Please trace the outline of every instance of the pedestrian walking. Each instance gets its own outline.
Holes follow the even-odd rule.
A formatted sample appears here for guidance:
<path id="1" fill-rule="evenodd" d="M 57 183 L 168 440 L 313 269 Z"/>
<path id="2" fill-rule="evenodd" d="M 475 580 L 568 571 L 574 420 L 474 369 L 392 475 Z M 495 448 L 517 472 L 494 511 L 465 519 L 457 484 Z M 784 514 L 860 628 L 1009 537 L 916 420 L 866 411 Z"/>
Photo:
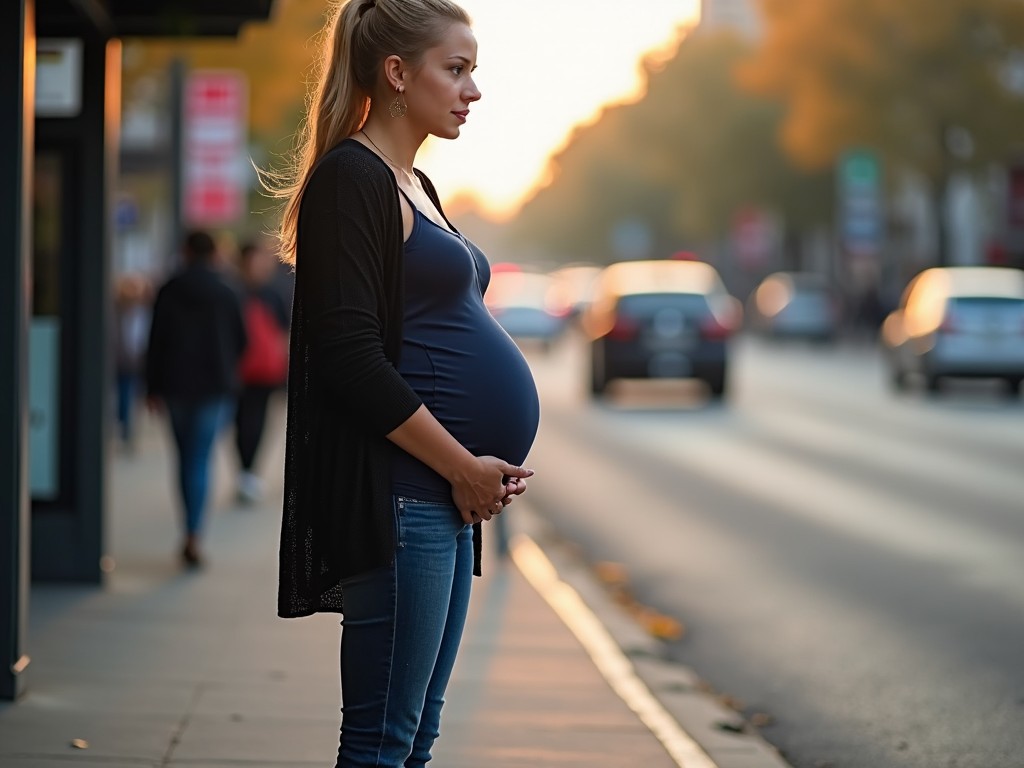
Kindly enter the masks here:
<path id="1" fill-rule="evenodd" d="M 270 397 L 284 386 L 287 374 L 289 312 L 280 293 L 273 282 L 278 262 L 273 253 L 258 243 L 252 242 L 241 246 L 239 269 L 244 293 L 243 306 L 248 343 L 240 364 L 241 389 L 238 398 L 235 416 L 235 436 L 240 468 L 238 480 L 237 499 L 246 504 L 258 502 L 264 496 L 264 484 L 255 466 L 257 454 L 264 431 Z"/>
<path id="2" fill-rule="evenodd" d="M 120 441 L 125 450 L 130 453 L 135 450 L 135 417 L 141 389 L 149 330 L 152 294 L 151 286 L 145 278 L 136 274 L 127 274 L 120 277 L 115 285 L 114 335 L 116 394 L 116 409 Z"/>
<path id="3" fill-rule="evenodd" d="M 343 612 L 340 660 L 343 706 L 337 767 L 413 768 L 427 765 L 439 727 L 442 702 L 463 631 L 473 573 L 480 573 L 481 528 L 524 490 L 532 471 L 522 468 L 539 426 L 539 401 L 530 369 L 516 346 L 489 314 L 482 300 L 491 274 L 486 257 L 446 219 L 433 184 L 413 163 L 427 135 L 455 140 L 480 94 L 472 76 L 478 51 L 465 11 L 448 0 L 351 0 L 337 5 L 325 38 L 325 49 L 293 175 L 270 185 L 286 202 L 280 233 L 284 257 L 296 265 L 290 359 L 284 505 L 280 552 L 279 615 L 290 618 L 320 612 Z"/>
<path id="4" fill-rule="evenodd" d="M 187 565 L 196 566 L 202 563 L 200 544 L 208 495 L 211 457 L 217 436 L 230 417 L 238 389 L 238 365 L 247 341 L 239 294 L 215 264 L 216 245 L 208 233 L 197 231 L 189 234 L 184 241 L 184 266 L 161 287 L 154 302 L 147 355 L 146 375 L 149 405 L 154 411 L 163 405 L 167 413 L 176 450 L 178 482 L 183 510 L 184 543 L 180 554 Z"/>

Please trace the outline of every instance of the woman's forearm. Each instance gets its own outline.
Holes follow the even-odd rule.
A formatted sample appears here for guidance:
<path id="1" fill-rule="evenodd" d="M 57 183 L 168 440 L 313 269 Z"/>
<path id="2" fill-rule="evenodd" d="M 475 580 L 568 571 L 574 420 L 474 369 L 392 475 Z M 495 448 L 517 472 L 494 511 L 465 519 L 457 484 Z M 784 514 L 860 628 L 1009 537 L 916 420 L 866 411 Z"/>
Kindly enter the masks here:
<path id="1" fill-rule="evenodd" d="M 389 439 L 402 449 L 431 468 L 453 485 L 461 479 L 472 473 L 476 458 L 451 435 L 437 420 L 425 406 L 420 406 L 407 420 L 387 435 Z"/>
<path id="2" fill-rule="evenodd" d="M 518 479 L 524 479 L 532 475 L 532 471 L 513 465 L 498 457 L 474 455 L 459 443 L 436 419 L 425 406 L 421 405 L 408 419 L 386 436 L 396 445 L 434 470 L 450 483 L 454 503 L 466 523 L 488 520 L 503 507 L 509 494 L 518 494 Z M 516 484 L 510 481 L 516 477 Z"/>

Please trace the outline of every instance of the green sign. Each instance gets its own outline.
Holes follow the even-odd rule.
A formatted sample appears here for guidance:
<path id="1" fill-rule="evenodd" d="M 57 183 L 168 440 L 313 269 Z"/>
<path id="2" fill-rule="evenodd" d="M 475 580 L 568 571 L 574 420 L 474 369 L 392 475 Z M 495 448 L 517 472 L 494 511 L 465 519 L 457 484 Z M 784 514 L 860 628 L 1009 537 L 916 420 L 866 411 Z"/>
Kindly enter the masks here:
<path id="1" fill-rule="evenodd" d="M 882 178 L 880 161 L 874 153 L 867 150 L 851 150 L 841 157 L 838 170 L 838 228 L 842 244 L 847 253 L 858 255 L 877 255 L 881 249 L 884 235 L 884 209 L 882 195 Z"/>

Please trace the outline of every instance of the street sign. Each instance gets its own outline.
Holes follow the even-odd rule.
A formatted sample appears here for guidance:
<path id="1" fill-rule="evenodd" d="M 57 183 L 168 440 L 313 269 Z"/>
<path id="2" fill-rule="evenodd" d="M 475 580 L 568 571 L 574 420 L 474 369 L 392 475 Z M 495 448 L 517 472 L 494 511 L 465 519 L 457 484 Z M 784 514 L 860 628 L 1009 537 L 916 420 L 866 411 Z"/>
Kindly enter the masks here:
<path id="1" fill-rule="evenodd" d="M 751 207 L 739 210 L 734 216 L 731 231 L 732 248 L 737 264 L 747 270 L 761 269 L 769 262 L 777 240 L 776 228 L 772 219 L 765 211 Z"/>
<path id="2" fill-rule="evenodd" d="M 81 106 L 83 41 L 78 39 L 67 39 L 41 38 L 37 41 L 36 52 L 36 66 L 35 115 L 41 117 L 74 117 L 80 114 Z"/>
<path id="3" fill-rule="evenodd" d="M 183 102 L 182 193 L 183 216 L 187 225 L 228 225 L 236 223 L 243 216 L 246 195 L 244 167 L 246 154 L 248 93 L 246 80 L 241 72 L 229 70 L 203 70 L 190 73 L 185 81 Z"/>
<path id="4" fill-rule="evenodd" d="M 847 253 L 856 256 L 877 256 L 882 247 L 884 234 L 884 217 L 880 162 L 875 154 L 867 150 L 852 150 L 845 153 L 840 160 L 838 173 L 839 219 L 839 233 L 842 246 Z"/>

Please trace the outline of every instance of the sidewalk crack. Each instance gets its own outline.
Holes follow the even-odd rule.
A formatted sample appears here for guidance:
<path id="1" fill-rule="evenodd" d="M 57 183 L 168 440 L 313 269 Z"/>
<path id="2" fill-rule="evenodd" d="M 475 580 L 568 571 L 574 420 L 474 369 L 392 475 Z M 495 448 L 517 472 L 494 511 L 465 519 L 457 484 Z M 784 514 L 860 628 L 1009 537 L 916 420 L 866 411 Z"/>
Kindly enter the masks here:
<path id="1" fill-rule="evenodd" d="M 207 683 L 201 683 L 197 685 L 186 710 L 172 735 L 167 748 L 160 762 L 160 768 L 167 768 L 170 764 L 174 753 L 191 721 L 200 700 L 208 687 Z"/>

